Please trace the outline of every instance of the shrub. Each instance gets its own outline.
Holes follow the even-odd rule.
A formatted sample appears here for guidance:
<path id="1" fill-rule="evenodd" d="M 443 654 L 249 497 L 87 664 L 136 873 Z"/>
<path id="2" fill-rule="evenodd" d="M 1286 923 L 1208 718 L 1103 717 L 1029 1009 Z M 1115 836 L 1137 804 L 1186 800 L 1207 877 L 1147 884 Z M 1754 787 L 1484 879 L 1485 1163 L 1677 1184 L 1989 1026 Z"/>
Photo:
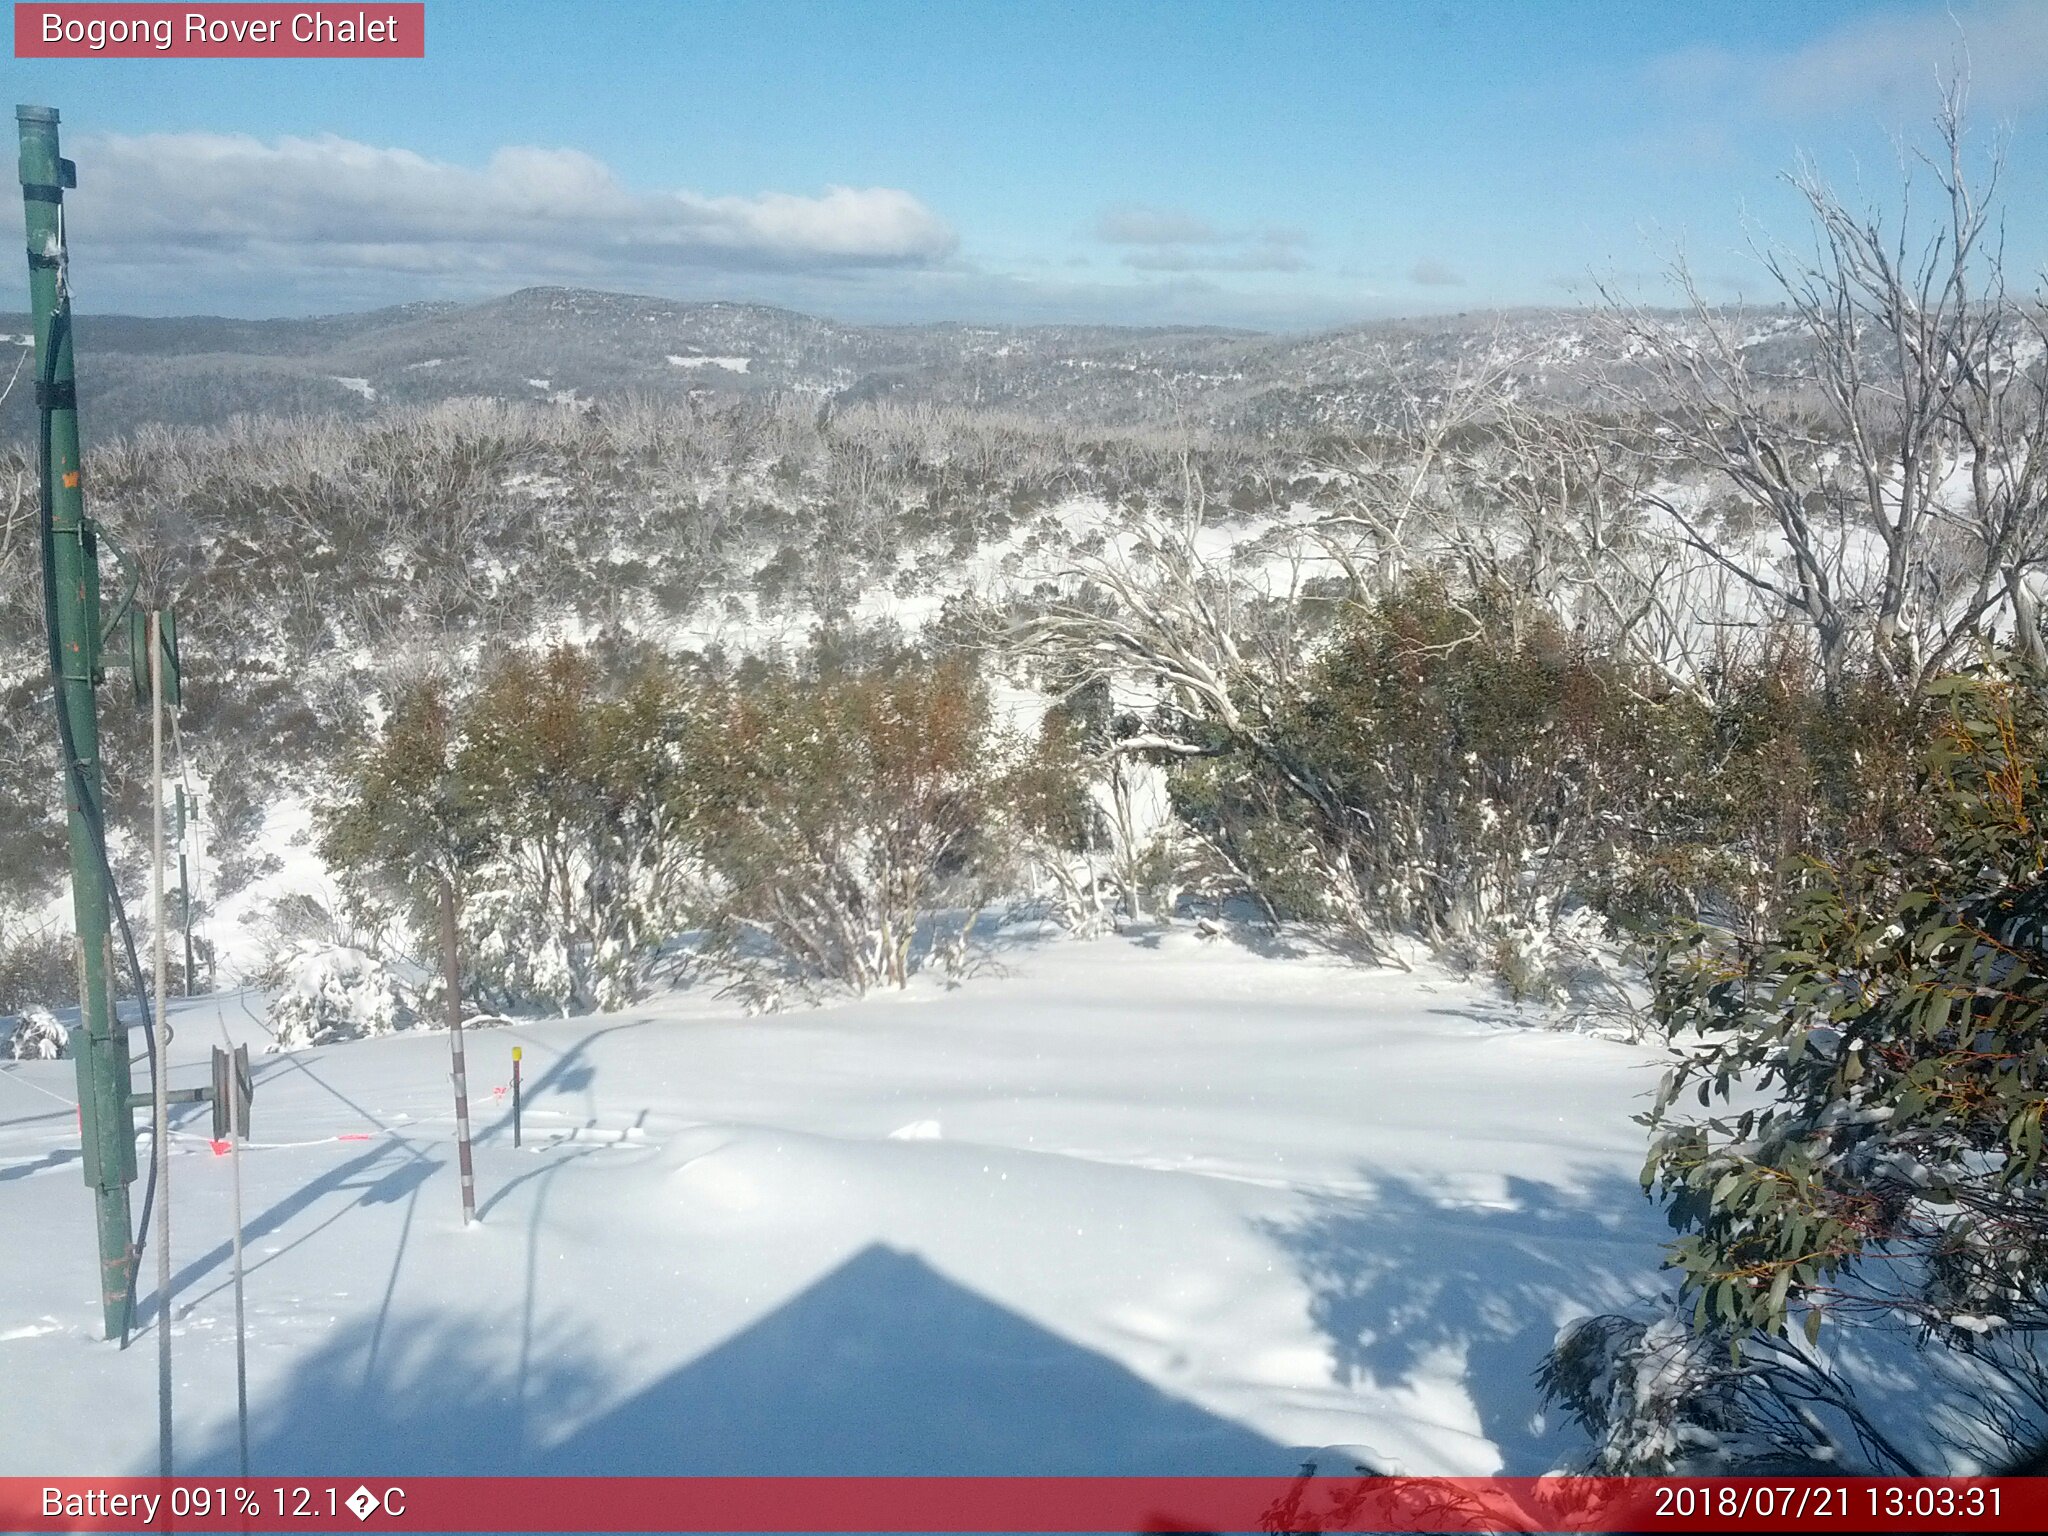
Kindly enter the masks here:
<path id="1" fill-rule="evenodd" d="M 1743 1356 L 1732 1352 L 1726 1328 L 1697 1332 L 1671 1311 L 1643 1317 L 1601 1315 L 1569 1323 L 1537 1372 L 1544 1401 L 1560 1407 L 1592 1440 L 1587 1470 L 1600 1475 L 1651 1476 L 1790 1473 L 1812 1475 L 1843 1470 L 1843 1449 L 1853 1447 L 1867 1465 L 1909 1475 L 1918 1469 L 1860 1410 L 1839 1375 L 1786 1340 L 1766 1341 Z"/>
<path id="2" fill-rule="evenodd" d="M 1999 1455 L 2025 1444 L 2048 1411 L 2048 1377 L 2030 1342 L 2048 1325 L 2048 1175 L 2041 1166 L 2048 1087 L 2048 868 L 2040 832 L 2048 809 L 2048 699 L 2040 682 L 1992 665 L 1933 687 L 1934 725 L 1912 788 L 1919 813 L 1882 843 L 1799 860 L 1785 873 L 1789 908 L 1763 945 L 1709 924 L 1677 931 L 1656 970 L 1657 1006 L 1677 1052 L 1646 1123 L 1654 1134 L 1643 1184 L 1666 1201 L 1680 1236 L 1669 1256 L 1695 1334 L 1723 1339 L 1731 1371 L 1783 1393 L 1820 1367 L 1816 1349 L 1824 1315 L 1849 1326 L 1903 1326 L 1925 1345 L 1967 1356 L 1978 1376 L 1976 1435 Z M 1695 1097 L 1705 1114 L 1680 1112 L 1681 1097 Z"/>
<path id="3" fill-rule="evenodd" d="M 384 965 L 357 948 L 307 942 L 283 964 L 281 986 L 268 1008 L 266 1023 L 273 1036 L 272 1050 L 285 1051 L 336 1041 L 385 1034 L 397 1027 L 403 1015 L 398 990 Z"/>
<path id="4" fill-rule="evenodd" d="M 2041 1170 L 2043 1105 L 2048 1096 L 2048 894 L 2040 831 L 2047 804 L 2048 705 L 2037 688 L 1992 671 L 1948 680 L 1933 691 L 1945 709 L 1918 783 L 1931 823 L 1920 835 L 1801 865 L 1797 900 L 1769 947 L 1759 950 L 1707 927 L 1680 934 L 1658 974 L 1658 1007 L 1683 1047 L 1647 1120 L 1657 1133 L 1645 1179 L 1676 1202 L 1690 1233 L 1674 1250 L 1700 1317 L 1778 1333 L 1796 1307 L 1813 1329 L 1829 1306 L 1901 1309 L 1930 1330 L 1983 1332 L 2031 1315 L 2048 1325 L 2048 1181 Z M 1695 1119 L 1674 1112 L 1681 1093 L 1727 1102 L 1741 1083 L 1770 1093 L 1768 1106 Z M 1889 1278 L 1867 1297 L 1843 1294 L 1844 1275 L 1881 1251 Z"/>
<path id="5" fill-rule="evenodd" d="M 1847 678 L 1833 695 L 1820 688 L 1811 660 L 1788 643 L 1766 662 L 1688 693 L 1581 639 L 1510 591 L 1457 594 L 1441 576 L 1424 575 L 1352 612 L 1288 690 L 1235 736 L 1182 719 L 1171 781 L 1177 813 L 1230 860 L 1276 913 L 1373 933 L 1406 929 L 1499 972 L 1523 993 L 1553 995 L 1602 927 L 1653 939 L 1668 923 L 1706 918 L 1756 937 L 1784 913 L 1797 888 L 1781 873 L 1800 856 L 1831 856 L 1922 824 L 1913 778 L 1915 736 L 1924 713 L 1873 678 Z"/>
<path id="6" fill-rule="evenodd" d="M 69 1033 L 47 1009 L 29 1008 L 14 1024 L 7 1038 L 7 1055 L 14 1060 L 56 1060 L 68 1053 Z"/>
<path id="7" fill-rule="evenodd" d="M 510 652 L 485 668 L 476 686 L 456 700 L 439 684 L 401 694 L 383 733 L 361 754 L 321 816 L 323 856 L 344 875 L 358 907 L 382 905 L 401 917 L 426 951 L 435 951 L 441 881 L 453 886 L 468 987 L 505 1008 L 536 1006 L 556 1011 L 623 1005 L 639 993 L 647 958 L 684 921 L 698 866 L 685 838 L 683 734 L 692 709 L 691 686 L 681 668 L 650 659 L 606 670 L 588 653 L 563 647 L 538 656 Z"/>
<path id="8" fill-rule="evenodd" d="M 76 1001 L 78 989 L 75 943 L 67 932 L 17 930 L 11 933 L 0 932 L 0 1012 L 23 1012 L 36 1007 L 46 1008 Z"/>
<path id="9" fill-rule="evenodd" d="M 986 692 L 965 662 L 904 660 L 889 670 L 806 679 L 788 670 L 768 670 L 744 687 L 725 685 L 708 693 L 693 736 L 695 772 L 680 791 L 706 863 L 719 882 L 723 928 L 735 954 L 746 934 L 763 937 L 804 971 L 864 990 L 879 983 L 902 985 L 934 941 L 929 924 L 943 900 L 977 910 L 991 893 L 982 876 L 1000 861 L 1000 795 L 1005 755 L 992 725 Z"/>

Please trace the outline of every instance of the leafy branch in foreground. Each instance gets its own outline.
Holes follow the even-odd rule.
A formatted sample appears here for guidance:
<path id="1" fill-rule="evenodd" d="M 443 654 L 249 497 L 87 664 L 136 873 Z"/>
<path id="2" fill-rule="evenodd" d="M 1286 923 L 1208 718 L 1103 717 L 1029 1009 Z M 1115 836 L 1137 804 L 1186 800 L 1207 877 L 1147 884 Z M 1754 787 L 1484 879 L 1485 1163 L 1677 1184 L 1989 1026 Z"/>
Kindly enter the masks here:
<path id="1" fill-rule="evenodd" d="M 2041 1174 L 2043 1087 L 2048 1083 L 2048 879 L 2044 879 L 2042 764 L 2048 721 L 2040 682 L 1989 666 L 1935 686 L 1935 726 L 1921 780 L 1924 821 L 1874 850 L 1804 867 L 1805 885 L 1768 952 L 1747 954 L 1704 927 L 1687 932 L 1659 976 L 1658 1005 L 1680 1052 L 1646 1121 L 1655 1134 L 1643 1181 L 1670 1201 L 1682 1235 L 1672 1250 L 1698 1328 L 1721 1324 L 1781 1336 L 1796 1309 L 1811 1340 L 1830 1310 L 1900 1318 L 1948 1338 L 2048 1328 L 2048 1183 Z M 1718 1113 L 1682 1118 L 1674 1109 L 1688 1090 Z"/>
<path id="2" fill-rule="evenodd" d="M 2048 1421 L 2048 1372 L 2036 1344 L 2048 1324 L 2048 1179 L 2042 1170 L 2044 1085 L 2048 1085 L 2048 848 L 2042 834 L 2048 807 L 2048 680 L 2001 657 L 1930 690 L 1915 795 L 1874 848 L 1797 861 L 1783 915 L 1763 944 L 1703 923 L 1677 928 L 1655 968 L 1656 1005 L 1676 1053 L 1645 1123 L 1653 1137 L 1642 1180 L 1679 1232 L 1668 1261 L 1681 1277 L 1674 1308 L 1657 1317 L 1594 1316 L 1567 1326 L 1537 1376 L 1544 1394 L 1591 1433 L 1599 1470 L 1630 1472 L 1821 1467 L 1858 1458 L 1875 1470 L 1923 1474 L 1928 1450 L 1882 1431 L 1830 1356 L 1917 1348 L 1927 1369 L 1962 1388 L 1932 1432 L 1963 1468 L 2010 1460 Z M 1841 1343 L 1821 1348 L 1823 1318 L 1840 1323 Z"/>

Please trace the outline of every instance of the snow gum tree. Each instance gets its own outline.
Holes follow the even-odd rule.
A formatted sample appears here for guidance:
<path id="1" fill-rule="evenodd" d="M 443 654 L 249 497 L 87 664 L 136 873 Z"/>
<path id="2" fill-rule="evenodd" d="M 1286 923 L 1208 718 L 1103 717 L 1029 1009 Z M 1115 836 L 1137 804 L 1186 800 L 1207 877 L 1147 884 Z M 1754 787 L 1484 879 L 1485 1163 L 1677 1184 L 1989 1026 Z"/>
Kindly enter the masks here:
<path id="1" fill-rule="evenodd" d="M 1787 913 L 1762 947 L 1698 924 L 1678 933 L 1657 977 L 1659 1005 L 1677 1050 L 1647 1123 L 1654 1134 L 1643 1184 L 1667 1203 L 1680 1236 L 1670 1250 L 1693 1345 L 1665 1340 L 1664 1388 L 1680 1382 L 1696 1440 L 1739 1391 L 1832 1406 L 1854 1425 L 1870 1458 L 1898 1470 L 1919 1470 L 1860 1417 L 1821 1353 L 1823 1319 L 1914 1340 L 1978 1371 L 1973 1423 L 1949 1432 L 1962 1452 L 1995 1458 L 2029 1442 L 2048 1413 L 2048 1379 L 2033 1346 L 2048 1324 L 2048 1175 L 2042 1167 L 2044 1107 L 2048 1107 L 2048 779 L 2048 698 L 2033 672 L 1992 664 L 1932 685 L 1932 723 L 1917 786 L 1921 811 L 1866 848 L 1802 862 Z M 1638 1375 L 1648 1333 L 1608 1317 L 1569 1331 L 1548 1369 L 1551 1389 L 1613 1445 L 1640 1427 L 1642 1404 L 1601 1404 L 1631 1359 Z M 1816 1420 L 1800 1432 L 1818 1452 L 1827 1442 Z M 1723 1346 L 1718 1362 L 1697 1353 L 1700 1339 Z"/>
<path id="2" fill-rule="evenodd" d="M 609 674 L 589 652 L 560 646 L 539 655 L 511 651 L 490 667 L 465 707 L 456 768 L 467 793 L 493 825 L 498 858 L 475 872 L 479 963 L 506 997 L 577 1007 L 619 1006 L 637 994 L 647 954 L 682 923 L 696 867 L 680 837 L 684 818 L 674 791 L 687 772 L 681 743 L 695 693 L 686 670 L 659 658 L 640 658 Z"/>
<path id="3" fill-rule="evenodd" d="M 446 684 L 437 678 L 418 679 L 398 692 L 383 730 L 359 751 L 344 773 L 342 791 L 317 812 L 321 856 L 347 882 L 356 913 L 374 933 L 396 916 L 419 934 L 434 933 L 433 916 L 444 884 L 455 892 L 459 910 L 467 873 L 496 851 L 496 828 L 458 769 L 459 719 Z"/>
<path id="4" fill-rule="evenodd" d="M 2036 587 L 2048 559 L 2048 402 L 2039 361 L 2044 340 L 2039 305 L 2007 290 L 1997 203 L 1997 162 L 1978 174 L 1969 165 L 1960 85 L 1945 92 L 1932 149 L 1918 156 L 1934 213 L 1915 207 L 1911 175 L 1894 213 L 1850 206 L 1809 170 L 1791 178 L 1811 217 L 1811 248 L 1764 250 L 1761 260 L 1784 309 L 1748 315 L 1711 306 L 1681 263 L 1674 274 L 1688 301 L 1678 321 L 1617 299 L 1609 303 L 1612 399 L 1653 432 L 1642 441 L 1670 479 L 1642 496 L 1673 523 L 1688 551 L 1718 566 L 1765 616 L 1789 618 L 1809 629 L 1831 687 L 1868 662 L 1902 693 L 1916 693 L 1957 664 L 1980 634 L 1995 628 L 2038 664 L 2044 659 Z M 1686 485 L 1701 468 L 1733 497 L 1701 500 Z"/>
<path id="5" fill-rule="evenodd" d="M 432 900 L 432 883 L 443 877 L 455 879 L 493 848 L 493 832 L 477 800 L 457 772 L 459 721 L 446 684 L 425 678 L 399 691 L 382 732 L 358 754 L 348 773 L 346 793 L 326 808 L 321 818 L 321 853 L 331 866 L 359 872 L 388 889 L 403 890 Z"/>
<path id="6" fill-rule="evenodd" d="M 2048 1182 L 2040 1170 L 2048 1055 L 2048 856 L 2042 839 L 2048 718 L 2039 689 L 1987 671 L 1937 684 L 1941 715 L 1922 781 L 1928 814 L 1894 843 L 1808 867 L 1807 883 L 1767 953 L 1748 956 L 1695 928 L 1660 977 L 1659 1006 L 1684 1046 L 1657 1099 L 1648 1181 L 1679 1201 L 1689 1232 L 1674 1250 L 1698 1315 L 1779 1333 L 1795 1311 L 1812 1331 L 1830 1308 L 1901 1309 L 1926 1328 L 1980 1334 L 2048 1325 Z M 1675 1112 L 1688 1090 L 1704 1104 L 1728 1099 L 1739 1081 L 1774 1091 L 1768 1105 L 1695 1120 Z M 1853 1285 L 1850 1277 L 1879 1249 L 1894 1261 L 1910 1250 L 1913 1284 Z"/>
<path id="7" fill-rule="evenodd" d="M 394 903 L 416 933 L 427 933 L 443 875 L 454 884 L 471 982 L 502 1006 L 615 1007 L 637 994 L 650 953 L 681 926 L 701 870 L 684 836 L 687 813 L 675 788 L 686 774 L 682 745 L 694 688 L 685 670 L 656 657 L 634 660 L 608 671 L 587 653 L 560 646 L 544 653 L 508 652 L 491 663 L 455 705 L 437 685 L 402 694 L 383 733 L 356 759 L 324 817 L 323 855 L 372 903 Z"/>
<path id="8" fill-rule="evenodd" d="M 815 679 L 769 668 L 708 698 L 696 734 L 695 826 L 707 864 L 724 886 L 719 900 L 729 937 L 756 934 L 804 970 L 864 990 L 879 984 L 901 985 L 937 939 L 930 922 L 943 892 L 954 894 L 971 916 L 989 894 L 976 877 L 999 859 L 1006 751 L 993 728 L 986 690 L 965 662 L 906 658 L 883 670 Z"/>

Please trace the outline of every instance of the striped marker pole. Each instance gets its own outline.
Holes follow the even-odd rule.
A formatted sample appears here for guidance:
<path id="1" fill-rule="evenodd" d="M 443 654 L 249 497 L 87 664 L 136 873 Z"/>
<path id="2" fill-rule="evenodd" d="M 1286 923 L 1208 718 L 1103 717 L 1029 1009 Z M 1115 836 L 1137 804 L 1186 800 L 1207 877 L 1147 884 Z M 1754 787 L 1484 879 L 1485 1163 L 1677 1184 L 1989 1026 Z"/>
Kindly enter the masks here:
<path id="1" fill-rule="evenodd" d="M 444 965 L 444 985 L 450 1037 L 464 1226 L 475 1220 L 474 1179 L 466 1079 L 466 1063 L 462 1023 L 458 937 L 452 880 L 444 875 L 440 887 L 440 911 Z"/>

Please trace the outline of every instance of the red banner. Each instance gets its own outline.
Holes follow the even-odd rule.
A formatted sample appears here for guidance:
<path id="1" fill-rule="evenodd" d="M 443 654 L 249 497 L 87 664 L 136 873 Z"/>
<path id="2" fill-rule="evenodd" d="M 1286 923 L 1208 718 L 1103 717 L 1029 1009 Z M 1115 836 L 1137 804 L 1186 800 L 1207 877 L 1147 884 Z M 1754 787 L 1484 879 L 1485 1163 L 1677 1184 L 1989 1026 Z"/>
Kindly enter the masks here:
<path id="1" fill-rule="evenodd" d="M 17 3 L 14 7 L 14 54 L 23 58 L 423 58 L 425 46 L 424 3 L 350 3 L 202 3 L 185 5 L 154 3 Z"/>
<path id="2" fill-rule="evenodd" d="M 2037 1531 L 2048 1529 L 2048 1482 L 2037 1480 L 1774 1479 L 1094 1478 L 411 1478 L 80 1479 L 0 1478 L 0 1529 L 12 1532 L 393 1532 L 710 1532 L 1129 1532 L 1836 1531 Z"/>

